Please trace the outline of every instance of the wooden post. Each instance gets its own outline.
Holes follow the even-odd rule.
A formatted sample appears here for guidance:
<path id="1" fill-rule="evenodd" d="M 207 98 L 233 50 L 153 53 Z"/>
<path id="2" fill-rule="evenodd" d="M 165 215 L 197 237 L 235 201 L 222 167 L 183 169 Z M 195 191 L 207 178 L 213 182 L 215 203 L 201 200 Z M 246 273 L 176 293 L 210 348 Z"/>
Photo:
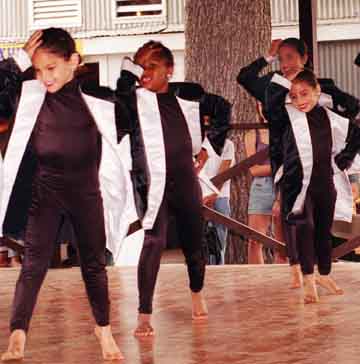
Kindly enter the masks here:
<path id="1" fill-rule="evenodd" d="M 313 64 L 314 72 L 318 75 L 319 67 L 318 54 L 317 31 L 317 0 L 299 0 L 299 24 L 300 38 L 305 41 L 309 49 L 309 56 Z"/>

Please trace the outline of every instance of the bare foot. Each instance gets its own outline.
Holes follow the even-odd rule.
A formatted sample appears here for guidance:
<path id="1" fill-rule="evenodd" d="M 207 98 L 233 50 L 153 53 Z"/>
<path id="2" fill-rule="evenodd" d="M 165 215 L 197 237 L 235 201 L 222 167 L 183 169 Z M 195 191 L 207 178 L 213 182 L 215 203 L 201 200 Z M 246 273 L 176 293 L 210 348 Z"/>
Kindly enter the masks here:
<path id="1" fill-rule="evenodd" d="M 306 304 L 319 302 L 319 298 L 315 282 L 315 278 L 314 274 L 306 274 L 308 275 L 304 275 L 304 303 Z"/>
<path id="2" fill-rule="evenodd" d="M 143 337 L 154 336 L 154 330 L 152 326 L 151 325 L 151 314 L 145 314 L 139 313 L 138 318 L 138 325 L 134 332 L 134 336 L 137 337 Z"/>
<path id="3" fill-rule="evenodd" d="M 24 357 L 24 352 L 26 339 L 26 335 L 25 331 L 21 330 L 14 330 L 11 334 L 9 339 L 9 343 L 7 351 L 1 356 L 1 360 L 3 361 L 22 360 Z"/>
<path id="4" fill-rule="evenodd" d="M 114 339 L 112 334 L 110 325 L 106 326 L 96 326 L 94 331 L 96 336 L 99 340 L 102 351 L 103 359 L 106 360 L 120 360 L 124 359 L 124 357 L 116 343 Z"/>
<path id="5" fill-rule="evenodd" d="M 10 258 L 10 267 L 15 268 L 20 268 L 21 266 L 21 262 L 19 257 L 17 256 Z"/>
<path id="6" fill-rule="evenodd" d="M 292 282 L 292 283 L 290 287 L 291 289 L 295 289 L 300 288 L 303 286 L 303 276 L 301 270 L 300 264 L 290 265 L 291 270 Z"/>
<path id="7" fill-rule="evenodd" d="M 201 292 L 194 293 L 196 292 L 191 292 L 192 302 L 192 319 L 195 320 L 204 320 L 208 319 L 208 311 L 205 300 Z"/>
<path id="8" fill-rule="evenodd" d="M 334 280 L 327 275 L 317 275 L 316 278 L 316 283 L 320 286 L 328 290 L 331 294 L 338 295 L 343 295 L 344 293 L 344 291 L 339 287 L 337 285 Z"/>

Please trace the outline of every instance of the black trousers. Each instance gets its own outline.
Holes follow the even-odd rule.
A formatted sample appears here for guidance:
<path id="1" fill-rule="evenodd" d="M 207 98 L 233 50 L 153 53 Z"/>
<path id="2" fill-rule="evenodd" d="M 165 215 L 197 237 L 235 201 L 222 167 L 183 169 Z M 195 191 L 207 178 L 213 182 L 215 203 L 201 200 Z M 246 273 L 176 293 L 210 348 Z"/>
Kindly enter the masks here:
<path id="1" fill-rule="evenodd" d="M 80 188 L 77 188 L 72 192 L 67 189 L 60 193 L 49 190 L 39 184 L 34 184 L 32 204 L 30 209 L 28 223 L 25 235 L 25 250 L 24 259 L 20 275 L 17 282 L 10 325 L 10 330 L 21 329 L 27 331 L 40 288 L 47 272 L 53 252 L 55 242 L 62 217 L 62 211 L 66 211 L 73 224 L 78 240 L 78 245 L 82 275 L 85 282 L 86 289 L 96 323 L 101 326 L 109 325 L 109 306 L 107 274 L 105 267 L 105 236 L 103 206 L 100 192 L 88 193 Z"/>
<path id="2" fill-rule="evenodd" d="M 290 260 L 290 264 L 296 264 L 300 263 L 303 274 L 312 274 L 314 271 L 314 265 L 318 263 L 318 270 L 321 275 L 328 275 L 331 270 L 331 264 L 332 260 L 331 256 L 332 250 L 331 230 L 333 219 L 336 200 L 336 190 L 332 184 L 328 187 L 319 185 L 311 184 L 307 193 L 303 213 L 291 221 L 283 219 L 284 235 L 288 249 L 288 253 Z"/>
<path id="3" fill-rule="evenodd" d="M 154 225 L 151 230 L 146 230 L 144 242 L 139 262 L 138 269 L 139 307 L 139 313 L 152 314 L 152 303 L 157 276 L 159 269 L 162 252 L 166 245 L 169 216 L 171 213 L 176 219 L 177 230 L 180 236 L 181 247 L 184 254 L 187 266 L 190 283 L 190 289 L 194 292 L 199 292 L 203 287 L 205 272 L 205 261 L 202 246 L 203 220 L 202 207 L 202 199 L 200 187 L 196 176 L 185 182 L 181 177 L 178 179 L 167 178 L 164 196 Z"/>

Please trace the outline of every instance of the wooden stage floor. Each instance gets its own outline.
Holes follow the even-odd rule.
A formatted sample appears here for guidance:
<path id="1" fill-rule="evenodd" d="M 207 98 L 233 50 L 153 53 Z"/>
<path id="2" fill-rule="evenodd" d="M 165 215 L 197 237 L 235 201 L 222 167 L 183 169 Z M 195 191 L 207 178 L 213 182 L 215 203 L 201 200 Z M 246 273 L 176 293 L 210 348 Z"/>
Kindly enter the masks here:
<path id="1" fill-rule="evenodd" d="M 109 268 L 109 277 L 112 307 L 112 324 L 115 337 L 126 358 L 122 363 L 137 364 L 193 364 L 197 363 L 216 364 L 238 363 L 245 364 L 275 364 L 298 363 L 304 364 L 339 363 L 343 364 L 360 363 L 360 265 L 356 263 L 336 263 L 334 267 L 334 276 L 345 291 L 345 296 L 330 296 L 321 291 L 321 303 L 305 306 L 302 302 L 301 290 L 289 290 L 289 271 L 287 266 L 235 266 L 209 267 L 206 279 L 206 294 L 210 316 L 208 323 L 192 323 L 191 310 L 185 267 L 181 264 L 170 264 L 162 265 L 155 299 L 154 324 L 156 335 L 154 339 L 137 340 L 132 335 L 136 320 L 137 296 L 135 268 Z M 41 292 L 28 339 L 24 364 L 63 364 L 74 363 L 89 364 L 102 363 L 99 347 L 92 331 L 93 325 L 79 270 L 75 269 L 50 270 Z M 4 350 L 7 344 L 8 331 L 7 327 L 15 283 L 18 273 L 16 269 L 2 269 L 0 284 L 0 350 Z"/>

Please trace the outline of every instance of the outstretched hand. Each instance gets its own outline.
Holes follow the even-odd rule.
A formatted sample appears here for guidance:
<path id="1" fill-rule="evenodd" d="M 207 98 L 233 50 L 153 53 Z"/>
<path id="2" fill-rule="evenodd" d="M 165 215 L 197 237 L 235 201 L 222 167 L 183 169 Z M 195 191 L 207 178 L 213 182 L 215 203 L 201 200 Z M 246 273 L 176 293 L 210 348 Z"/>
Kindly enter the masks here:
<path id="1" fill-rule="evenodd" d="M 42 42 L 41 38 L 43 33 L 42 30 L 38 30 L 33 33 L 25 44 L 23 48 L 31 59 L 36 49 L 40 46 Z"/>

